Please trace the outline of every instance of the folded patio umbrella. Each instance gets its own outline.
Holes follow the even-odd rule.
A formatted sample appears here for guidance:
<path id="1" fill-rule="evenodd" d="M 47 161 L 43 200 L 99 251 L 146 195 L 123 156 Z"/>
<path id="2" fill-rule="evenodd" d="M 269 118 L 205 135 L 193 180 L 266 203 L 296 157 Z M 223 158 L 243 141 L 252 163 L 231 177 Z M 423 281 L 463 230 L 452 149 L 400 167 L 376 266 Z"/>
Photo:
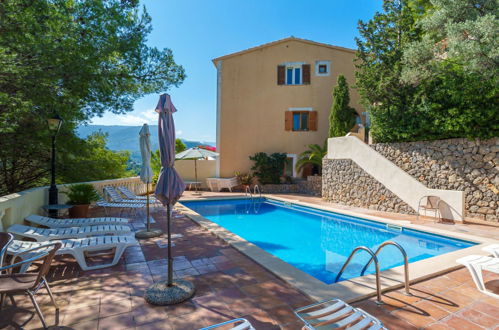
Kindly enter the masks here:
<path id="1" fill-rule="evenodd" d="M 140 178 L 142 182 L 146 184 L 146 218 L 146 230 L 139 231 L 134 235 L 138 238 L 149 238 L 159 236 L 163 233 L 159 230 L 155 230 L 151 231 L 150 226 L 149 193 L 149 185 L 152 181 L 153 175 L 150 163 L 151 163 L 151 147 L 149 126 L 146 124 L 144 124 L 139 133 L 140 138 L 139 139 L 140 149 L 142 160 L 142 165 L 140 173 Z"/>
<path id="2" fill-rule="evenodd" d="M 156 305 L 167 305 L 177 303 L 189 298 L 194 294 L 194 286 L 190 282 L 182 280 L 173 281 L 173 259 L 171 245 L 171 208 L 178 200 L 184 191 L 186 186 L 174 168 L 175 154 L 175 128 L 172 114 L 177 111 L 168 94 L 162 94 L 156 107 L 156 111 L 159 115 L 158 127 L 161 168 L 157 184 L 155 191 L 155 195 L 162 204 L 167 207 L 167 225 L 168 247 L 168 278 L 167 282 L 159 282 L 154 284 L 147 289 L 144 298 L 149 302 Z"/>

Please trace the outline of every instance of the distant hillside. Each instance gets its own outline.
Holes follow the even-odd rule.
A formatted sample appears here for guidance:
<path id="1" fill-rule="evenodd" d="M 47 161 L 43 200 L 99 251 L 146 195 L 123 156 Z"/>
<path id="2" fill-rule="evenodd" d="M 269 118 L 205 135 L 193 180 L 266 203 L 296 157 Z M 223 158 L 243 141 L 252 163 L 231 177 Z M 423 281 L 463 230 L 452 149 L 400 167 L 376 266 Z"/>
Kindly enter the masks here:
<path id="1" fill-rule="evenodd" d="M 89 125 L 87 126 L 81 126 L 77 128 L 77 133 L 80 137 L 85 138 L 94 132 L 101 131 L 108 134 L 107 145 L 109 149 L 117 151 L 123 150 L 127 150 L 131 152 L 131 158 L 134 160 L 140 160 L 139 133 L 142 126 L 119 126 Z M 157 130 L 157 125 L 150 125 L 151 137 L 151 147 L 153 151 L 159 148 Z M 215 142 L 197 141 L 190 141 L 182 139 L 182 140 L 187 146 L 189 148 L 200 145 L 209 145 L 214 146 Z"/>

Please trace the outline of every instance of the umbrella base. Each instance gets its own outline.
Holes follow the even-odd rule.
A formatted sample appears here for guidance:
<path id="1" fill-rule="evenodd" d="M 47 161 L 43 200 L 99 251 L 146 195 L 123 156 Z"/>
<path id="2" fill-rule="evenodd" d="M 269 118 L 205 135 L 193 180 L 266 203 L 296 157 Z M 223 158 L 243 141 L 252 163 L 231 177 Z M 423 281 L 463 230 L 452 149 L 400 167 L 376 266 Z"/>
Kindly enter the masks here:
<path id="1" fill-rule="evenodd" d="M 149 286 L 144 295 L 144 299 L 149 303 L 155 305 L 160 305 L 160 306 L 177 304 L 182 302 L 190 298 L 194 295 L 195 291 L 195 287 L 191 282 L 183 280 L 174 280 L 172 286 L 167 286 L 167 281 L 163 281 L 152 284 L 154 285 Z"/>
<path id="2" fill-rule="evenodd" d="M 139 239 L 145 239 L 157 237 L 162 235 L 164 233 L 159 229 L 150 229 L 149 231 L 146 229 L 142 230 L 141 230 L 135 233 L 135 237 Z"/>

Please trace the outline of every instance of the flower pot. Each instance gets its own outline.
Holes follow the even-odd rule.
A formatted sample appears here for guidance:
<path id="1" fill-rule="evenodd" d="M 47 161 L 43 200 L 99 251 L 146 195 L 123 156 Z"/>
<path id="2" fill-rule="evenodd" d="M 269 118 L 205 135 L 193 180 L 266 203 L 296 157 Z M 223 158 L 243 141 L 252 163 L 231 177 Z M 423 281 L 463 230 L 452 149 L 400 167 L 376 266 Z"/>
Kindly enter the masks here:
<path id="1" fill-rule="evenodd" d="M 88 216 L 89 204 L 85 204 L 83 205 L 72 205 L 74 206 L 69 209 L 69 214 L 70 218 L 85 218 Z"/>

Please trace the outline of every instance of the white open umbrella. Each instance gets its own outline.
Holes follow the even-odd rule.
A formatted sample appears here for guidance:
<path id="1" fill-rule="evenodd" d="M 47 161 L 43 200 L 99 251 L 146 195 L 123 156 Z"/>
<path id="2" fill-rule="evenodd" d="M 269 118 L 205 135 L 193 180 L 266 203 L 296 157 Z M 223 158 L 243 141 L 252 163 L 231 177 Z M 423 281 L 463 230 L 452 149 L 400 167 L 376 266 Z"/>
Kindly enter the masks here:
<path id="1" fill-rule="evenodd" d="M 194 160 L 195 170 L 195 180 L 197 183 L 197 160 L 200 159 L 205 159 L 211 157 L 213 158 L 218 156 L 219 154 L 215 152 L 201 148 L 197 147 L 193 147 L 179 153 L 175 155 L 175 159 L 178 160 Z M 197 184 L 195 184 L 196 193 L 197 191 Z"/>

